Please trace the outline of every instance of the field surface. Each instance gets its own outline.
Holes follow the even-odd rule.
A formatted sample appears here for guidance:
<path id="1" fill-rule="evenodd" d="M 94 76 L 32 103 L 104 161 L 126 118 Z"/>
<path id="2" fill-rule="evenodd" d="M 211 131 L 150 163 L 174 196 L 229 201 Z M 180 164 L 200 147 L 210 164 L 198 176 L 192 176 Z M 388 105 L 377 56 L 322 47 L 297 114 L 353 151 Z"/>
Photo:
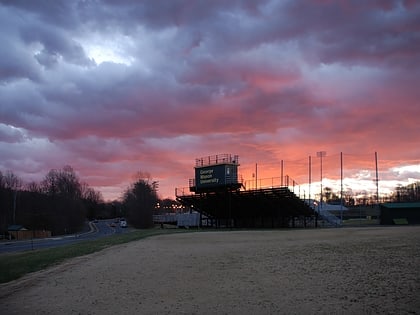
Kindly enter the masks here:
<path id="1" fill-rule="evenodd" d="M 398 227 L 366 227 L 329 229 L 238 231 L 187 233 L 157 236 L 109 248 L 93 254 L 71 259 L 59 265 L 24 277 L 0 286 L 1 313 L 6 314 L 420 314 L 420 226 Z"/>

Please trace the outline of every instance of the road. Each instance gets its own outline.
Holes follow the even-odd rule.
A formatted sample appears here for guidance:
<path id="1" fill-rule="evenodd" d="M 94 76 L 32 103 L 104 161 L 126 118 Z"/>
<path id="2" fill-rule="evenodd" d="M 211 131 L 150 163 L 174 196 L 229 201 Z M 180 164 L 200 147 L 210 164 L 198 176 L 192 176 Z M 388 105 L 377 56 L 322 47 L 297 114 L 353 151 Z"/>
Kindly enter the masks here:
<path id="1" fill-rule="evenodd" d="M 17 252 L 29 250 L 38 249 L 61 246 L 87 240 L 91 240 L 115 234 L 128 232 L 126 228 L 121 228 L 118 223 L 115 223 L 114 220 L 100 220 L 89 223 L 90 231 L 84 233 L 78 234 L 66 235 L 48 238 L 17 241 L 0 241 L 0 254 L 4 253 Z"/>

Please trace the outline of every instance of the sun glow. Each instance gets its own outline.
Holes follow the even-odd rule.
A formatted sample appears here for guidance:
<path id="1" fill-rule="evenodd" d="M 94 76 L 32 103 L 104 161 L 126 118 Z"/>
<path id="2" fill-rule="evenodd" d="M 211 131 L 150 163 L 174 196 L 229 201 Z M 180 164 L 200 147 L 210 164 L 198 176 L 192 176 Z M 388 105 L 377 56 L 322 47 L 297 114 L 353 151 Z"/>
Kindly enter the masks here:
<path id="1" fill-rule="evenodd" d="M 134 63 L 135 58 L 130 55 L 130 49 L 129 49 L 132 45 L 131 39 L 125 36 L 120 35 L 116 35 L 110 38 L 105 39 L 101 36 L 96 35 L 89 38 L 80 40 L 81 43 L 89 58 L 91 58 L 98 64 L 106 62 L 118 63 L 119 64 L 124 64 L 128 66 Z"/>

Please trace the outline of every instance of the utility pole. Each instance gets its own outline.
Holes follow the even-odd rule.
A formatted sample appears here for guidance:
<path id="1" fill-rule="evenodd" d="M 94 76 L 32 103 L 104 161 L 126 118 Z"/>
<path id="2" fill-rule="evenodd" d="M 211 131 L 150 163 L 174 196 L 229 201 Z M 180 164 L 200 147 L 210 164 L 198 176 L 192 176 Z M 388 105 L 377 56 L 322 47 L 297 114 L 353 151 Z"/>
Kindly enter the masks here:
<path id="1" fill-rule="evenodd" d="M 341 216 L 340 221 L 341 219 L 341 224 L 343 224 L 343 154 L 344 153 L 340 152 L 340 167 L 341 183 L 340 200 L 340 205 L 341 213 L 340 211 Z"/>
<path id="2" fill-rule="evenodd" d="M 308 204 L 310 204 L 311 200 L 310 202 L 311 194 L 311 156 L 309 156 L 309 159 L 308 164 L 309 162 L 308 169 L 309 183 L 308 200 Z"/>
<path id="3" fill-rule="evenodd" d="M 258 188 L 258 172 L 257 174 L 258 170 L 257 163 L 255 165 L 255 186 L 257 190 Z"/>
<path id="4" fill-rule="evenodd" d="M 323 177 L 323 167 L 322 160 L 326 155 L 326 151 L 318 151 L 316 156 L 320 158 L 320 200 L 319 211 L 321 211 L 322 207 L 323 191 L 322 193 L 323 189 L 322 183 Z"/>
<path id="5" fill-rule="evenodd" d="M 13 224 L 16 224 L 16 208 L 17 192 L 17 188 L 15 188 L 13 192 Z"/>
<path id="6" fill-rule="evenodd" d="M 377 152 L 375 152 L 375 162 L 376 178 L 375 180 L 376 184 L 376 197 L 377 207 L 379 207 L 379 185 L 378 168 L 378 161 Z"/>
<path id="7" fill-rule="evenodd" d="M 281 160 L 281 187 L 283 187 L 283 180 L 284 172 L 283 174 L 284 170 L 284 162 L 285 161 Z"/>

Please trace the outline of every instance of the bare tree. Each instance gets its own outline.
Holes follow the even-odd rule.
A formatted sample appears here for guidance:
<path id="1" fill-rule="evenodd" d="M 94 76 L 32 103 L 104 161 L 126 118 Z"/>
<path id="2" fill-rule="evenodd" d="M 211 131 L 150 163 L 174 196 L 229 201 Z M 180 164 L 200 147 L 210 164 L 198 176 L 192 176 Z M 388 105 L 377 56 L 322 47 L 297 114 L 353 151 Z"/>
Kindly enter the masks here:
<path id="1" fill-rule="evenodd" d="M 81 183 L 75 171 L 69 166 L 65 166 L 61 169 L 51 169 L 40 183 L 32 181 L 23 187 L 22 181 L 12 171 L 0 172 L 0 233 L 6 233 L 8 225 L 15 223 L 21 224 L 28 228 L 35 229 L 43 229 L 50 230 L 54 234 L 73 233 L 78 231 L 82 227 L 87 215 L 93 216 L 101 212 L 104 206 L 102 195 L 91 188 L 85 183 Z"/>
<path id="2" fill-rule="evenodd" d="M 7 171 L 5 175 L 3 177 L 4 188 L 13 190 L 15 191 L 21 188 L 23 183 L 21 179 L 11 171 Z"/>
<path id="3" fill-rule="evenodd" d="M 54 227 L 58 233 L 70 233 L 76 231 L 82 226 L 86 216 L 86 210 L 82 200 L 81 184 L 78 177 L 71 166 L 65 166 L 60 170 L 51 169 L 41 183 L 42 192 L 47 195 L 49 199 L 47 207 L 49 208 L 50 218 L 54 223 Z"/>
<path id="4" fill-rule="evenodd" d="M 80 199 L 82 196 L 81 185 L 78 177 L 74 171 L 71 166 L 64 166 L 62 170 L 56 170 L 54 169 L 50 170 L 41 184 L 43 191 L 47 194 L 53 196 L 57 195 L 71 199 Z"/>
<path id="5" fill-rule="evenodd" d="M 11 171 L 7 171 L 2 180 L 4 185 L 5 190 L 10 190 L 12 197 L 12 220 L 13 224 L 16 224 L 16 215 L 17 197 L 18 193 L 21 188 L 23 184 L 23 181 L 16 175 Z"/>
<path id="6" fill-rule="evenodd" d="M 30 192 L 37 193 L 41 193 L 41 188 L 40 184 L 34 181 L 32 181 L 27 184 L 26 185 L 26 190 Z"/>
<path id="7" fill-rule="evenodd" d="M 103 198 L 101 193 L 96 191 L 92 188 L 86 183 L 82 183 L 81 186 L 81 196 L 86 208 L 87 212 L 87 218 L 92 219 L 97 218 L 101 209 L 100 208 L 101 204 L 103 204 Z"/>

